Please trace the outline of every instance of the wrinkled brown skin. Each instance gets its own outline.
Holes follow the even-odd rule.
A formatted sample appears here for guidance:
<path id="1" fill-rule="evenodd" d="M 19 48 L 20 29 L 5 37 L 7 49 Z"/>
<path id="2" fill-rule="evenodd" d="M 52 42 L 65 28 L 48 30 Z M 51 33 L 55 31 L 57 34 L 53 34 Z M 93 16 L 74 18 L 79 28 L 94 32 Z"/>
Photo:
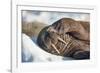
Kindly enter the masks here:
<path id="1" fill-rule="evenodd" d="M 89 22 L 80 21 L 76 21 L 70 18 L 62 18 L 51 25 L 47 27 L 44 28 L 44 30 L 43 28 L 39 34 L 37 41 L 38 44 L 41 48 L 50 53 L 63 56 L 66 57 L 72 57 L 76 59 L 89 59 L 90 57 L 90 26 Z M 59 41 L 57 37 L 59 37 L 65 41 L 67 43 L 69 43 L 65 48 L 63 47 L 67 44 L 62 43 L 64 42 Z M 55 46 L 58 50 L 59 52 L 60 50 L 60 53 L 54 50 L 54 47 L 51 46 L 51 44 L 54 44 Z M 67 40 L 68 39 L 72 40 L 71 41 L 71 42 Z M 73 44 L 70 45 L 70 42 L 71 43 Z M 69 48 L 69 44 L 70 46 Z"/>
<path id="2" fill-rule="evenodd" d="M 53 29 L 55 29 L 61 34 L 66 33 L 70 33 L 75 37 L 81 40 L 86 40 L 86 41 L 90 39 L 89 36 L 90 38 L 89 33 L 89 29 L 90 31 L 89 26 L 89 24 L 85 22 L 80 21 L 76 21 L 72 19 L 68 18 L 65 18 L 61 19 L 51 25 L 55 28 Z M 84 24 L 85 24 L 85 25 L 84 26 Z"/>

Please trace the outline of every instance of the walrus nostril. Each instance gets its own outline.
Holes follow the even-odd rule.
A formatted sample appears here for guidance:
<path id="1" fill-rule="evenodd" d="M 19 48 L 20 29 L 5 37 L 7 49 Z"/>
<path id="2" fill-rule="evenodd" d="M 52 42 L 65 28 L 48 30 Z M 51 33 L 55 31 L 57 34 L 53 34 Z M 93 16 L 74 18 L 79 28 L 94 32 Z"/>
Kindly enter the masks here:
<path id="1" fill-rule="evenodd" d="M 90 57 L 90 52 L 88 51 L 78 51 L 80 52 L 76 52 L 73 56 L 73 58 L 78 59 L 89 59 Z"/>

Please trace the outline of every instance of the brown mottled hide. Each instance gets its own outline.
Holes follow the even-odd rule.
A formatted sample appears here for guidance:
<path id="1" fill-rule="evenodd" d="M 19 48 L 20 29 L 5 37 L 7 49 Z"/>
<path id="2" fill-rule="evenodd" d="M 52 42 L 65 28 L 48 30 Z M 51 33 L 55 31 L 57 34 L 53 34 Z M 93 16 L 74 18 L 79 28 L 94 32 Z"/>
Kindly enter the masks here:
<path id="1" fill-rule="evenodd" d="M 90 57 L 90 26 L 89 22 L 79 21 L 74 20 L 70 18 L 62 18 L 51 25 L 47 27 L 44 28 L 44 30 L 43 28 L 39 34 L 37 41 L 38 44 L 41 48 L 50 53 L 63 56 L 68 57 L 72 57 L 76 59 L 89 59 Z"/>

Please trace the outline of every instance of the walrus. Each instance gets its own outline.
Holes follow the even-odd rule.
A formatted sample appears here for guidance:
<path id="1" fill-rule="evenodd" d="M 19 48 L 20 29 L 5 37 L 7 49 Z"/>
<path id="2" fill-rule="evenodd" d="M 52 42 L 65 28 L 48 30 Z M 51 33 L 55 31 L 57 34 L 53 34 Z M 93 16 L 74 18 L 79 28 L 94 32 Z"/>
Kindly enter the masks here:
<path id="1" fill-rule="evenodd" d="M 71 57 L 75 59 L 89 59 L 90 57 L 90 26 L 89 22 L 82 21 L 78 21 L 71 18 L 63 18 L 59 20 L 53 23 L 53 24 L 46 27 L 41 30 L 38 36 L 37 40 L 37 44 L 44 50 L 48 52 L 53 54 L 62 56 L 67 57 Z"/>

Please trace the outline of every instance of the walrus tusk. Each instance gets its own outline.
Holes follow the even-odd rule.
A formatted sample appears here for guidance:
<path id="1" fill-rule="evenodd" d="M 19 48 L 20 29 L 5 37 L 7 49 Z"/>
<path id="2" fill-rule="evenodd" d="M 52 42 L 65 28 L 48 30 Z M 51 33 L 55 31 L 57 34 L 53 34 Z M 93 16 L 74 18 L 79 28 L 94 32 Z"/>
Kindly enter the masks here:
<path id="1" fill-rule="evenodd" d="M 60 54 L 59 50 L 58 50 L 54 44 L 51 44 L 51 46 L 55 49 L 58 54 Z"/>
<path id="2" fill-rule="evenodd" d="M 63 42 L 63 43 L 67 44 L 62 38 L 58 37 L 57 37 L 59 41 Z"/>

